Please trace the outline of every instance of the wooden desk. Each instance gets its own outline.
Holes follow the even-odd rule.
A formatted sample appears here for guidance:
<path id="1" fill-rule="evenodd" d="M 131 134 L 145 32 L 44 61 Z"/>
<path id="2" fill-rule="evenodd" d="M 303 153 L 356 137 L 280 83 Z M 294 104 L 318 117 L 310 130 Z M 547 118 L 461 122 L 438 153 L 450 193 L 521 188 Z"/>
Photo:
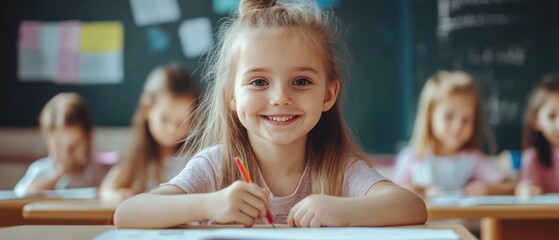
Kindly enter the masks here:
<path id="1" fill-rule="evenodd" d="M 34 198 L 22 198 L 18 199 L 14 199 L 0 200 L 0 227 L 20 225 L 27 224 L 27 225 L 32 224 L 41 224 L 41 222 L 31 220 L 27 220 L 23 218 L 22 214 L 22 210 L 25 205 L 38 201 L 46 201 L 59 200 L 61 199 L 56 199 Z M 59 222 L 65 224 L 72 224 L 70 223 Z"/>
<path id="2" fill-rule="evenodd" d="M 65 225 L 61 226 L 53 226 L 43 225 L 31 226 L 26 225 L 22 226 L 18 226 L 5 228 L 0 229 L 0 239 L 12 239 L 25 240 L 44 239 L 47 235 L 49 239 L 66 240 L 75 240 L 92 239 L 102 233 L 109 230 L 115 229 L 115 227 L 111 225 L 99 225 L 77 226 L 69 226 Z M 466 230 L 462 225 L 426 225 L 424 226 L 404 226 L 407 227 L 437 229 L 451 229 L 459 235 L 461 240 L 472 240 L 476 239 L 473 235 Z M 215 226 L 210 228 L 217 228 Z"/>
<path id="3" fill-rule="evenodd" d="M 40 221 L 44 224 L 54 224 L 59 221 L 70 222 L 80 225 L 88 225 L 113 224 L 113 214 L 118 204 L 103 202 L 97 199 L 89 199 L 87 200 L 72 200 L 50 201 L 42 201 L 30 203 L 23 207 L 23 217 L 27 220 L 31 220 Z"/>
<path id="4" fill-rule="evenodd" d="M 429 220 L 454 219 L 460 218 L 475 219 L 481 219 L 481 238 L 485 240 L 512 239 L 556 239 L 559 234 L 559 205 L 494 205 L 472 206 L 465 207 L 453 206 L 436 207 L 428 206 L 428 214 Z"/>

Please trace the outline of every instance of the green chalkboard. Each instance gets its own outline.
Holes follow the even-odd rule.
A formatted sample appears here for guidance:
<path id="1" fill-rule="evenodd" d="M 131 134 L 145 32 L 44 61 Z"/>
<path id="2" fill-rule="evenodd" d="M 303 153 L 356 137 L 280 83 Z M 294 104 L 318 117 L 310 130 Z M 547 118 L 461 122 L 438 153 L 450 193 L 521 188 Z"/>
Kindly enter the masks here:
<path id="1" fill-rule="evenodd" d="M 158 54 L 151 51 L 147 36 L 148 28 L 138 26 L 134 23 L 129 0 L 20 0 L 3 7 L 2 22 L 3 36 L 0 40 L 1 55 L 0 106 L 0 127 L 25 127 L 36 126 L 38 114 L 45 103 L 56 93 L 66 91 L 75 91 L 83 95 L 90 104 L 96 124 L 102 126 L 124 126 L 128 125 L 146 76 L 153 67 L 175 61 L 190 70 L 198 69 L 200 58 L 187 58 L 183 53 L 177 32 L 181 22 L 186 20 L 201 17 L 209 17 L 215 30 L 219 19 L 226 15 L 214 13 L 212 3 L 218 1 L 200 0 L 178 0 L 181 14 L 179 21 L 156 25 L 169 36 L 170 42 L 168 48 Z M 348 124 L 368 152 L 387 153 L 394 151 L 403 134 L 402 123 L 402 76 L 400 72 L 402 64 L 402 9 L 410 3 L 404 0 L 400 1 L 341 0 L 328 2 L 335 2 L 334 10 L 348 30 L 345 34 L 353 59 L 349 64 L 349 77 L 344 100 L 344 111 Z M 53 21 L 78 20 L 85 22 L 100 21 L 121 21 L 124 28 L 124 79 L 122 83 L 110 85 L 58 85 L 46 82 L 19 82 L 17 76 L 17 44 L 19 23 L 24 20 Z M 199 78 L 201 72 L 195 71 L 194 75 Z"/>
<path id="2" fill-rule="evenodd" d="M 414 0 L 413 7 L 414 78 L 414 99 L 416 99 L 426 79 L 440 69 L 457 70 L 464 70 L 473 74 L 479 81 L 483 91 L 486 116 L 496 136 L 499 149 L 520 149 L 522 118 L 528 92 L 537 84 L 544 74 L 559 72 L 559 19 L 557 13 L 559 2 L 555 1 L 506 0 L 498 1 L 482 1 Z"/>

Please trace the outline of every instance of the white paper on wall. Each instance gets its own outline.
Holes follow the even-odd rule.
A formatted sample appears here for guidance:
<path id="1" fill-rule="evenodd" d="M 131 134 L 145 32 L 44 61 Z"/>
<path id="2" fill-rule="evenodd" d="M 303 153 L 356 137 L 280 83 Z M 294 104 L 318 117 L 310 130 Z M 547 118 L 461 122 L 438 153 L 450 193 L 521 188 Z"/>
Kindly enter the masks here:
<path id="1" fill-rule="evenodd" d="M 203 17 L 202 18 L 198 18 L 184 21 L 179 28 L 179 35 L 183 51 L 186 57 L 191 58 L 196 57 L 203 54 L 209 50 L 214 43 L 213 38 L 212 25 L 210 19 Z"/>
<path id="2" fill-rule="evenodd" d="M 134 20 L 138 26 L 143 26 L 176 21 L 180 18 L 180 11 L 179 6 L 177 0 L 130 0 L 130 3 Z"/>

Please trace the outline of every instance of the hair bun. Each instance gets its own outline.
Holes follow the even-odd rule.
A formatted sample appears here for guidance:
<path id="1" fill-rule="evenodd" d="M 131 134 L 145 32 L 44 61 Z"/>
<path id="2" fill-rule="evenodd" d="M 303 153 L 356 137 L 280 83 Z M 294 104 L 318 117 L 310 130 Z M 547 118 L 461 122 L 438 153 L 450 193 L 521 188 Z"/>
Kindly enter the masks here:
<path id="1" fill-rule="evenodd" d="M 274 6 L 276 4 L 277 0 L 241 0 L 241 2 L 239 6 L 239 15 L 242 16 L 246 13 L 252 10 L 258 9 L 262 9 Z"/>

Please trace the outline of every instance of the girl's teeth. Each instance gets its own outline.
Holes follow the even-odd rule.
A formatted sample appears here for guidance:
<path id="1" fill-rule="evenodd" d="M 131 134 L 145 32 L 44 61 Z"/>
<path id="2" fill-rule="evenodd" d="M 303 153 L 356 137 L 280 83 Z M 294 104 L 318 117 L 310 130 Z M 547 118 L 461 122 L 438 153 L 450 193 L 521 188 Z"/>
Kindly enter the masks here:
<path id="1" fill-rule="evenodd" d="M 284 122 L 290 120 L 294 118 L 294 116 L 283 116 L 279 117 L 268 117 L 269 120 L 280 122 Z"/>

